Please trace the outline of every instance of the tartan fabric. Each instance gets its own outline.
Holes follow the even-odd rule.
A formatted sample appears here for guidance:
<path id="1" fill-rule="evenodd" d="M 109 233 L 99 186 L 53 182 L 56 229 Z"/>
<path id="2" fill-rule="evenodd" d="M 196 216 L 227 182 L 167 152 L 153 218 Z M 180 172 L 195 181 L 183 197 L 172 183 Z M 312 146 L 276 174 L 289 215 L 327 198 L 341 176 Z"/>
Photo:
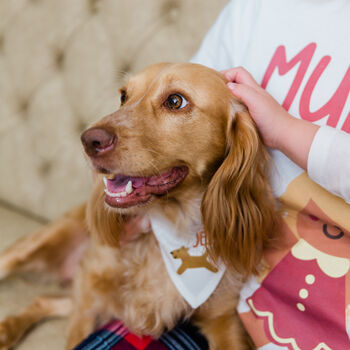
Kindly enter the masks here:
<path id="1" fill-rule="evenodd" d="M 129 332 L 127 328 L 123 325 L 121 321 L 112 321 L 101 329 L 92 334 L 79 345 L 73 349 L 76 350 L 169 350 L 208 350 L 209 348 L 208 343 L 206 339 L 193 324 L 186 322 L 178 324 L 175 328 L 170 331 L 165 333 L 157 340 L 147 336 L 141 338 Z"/>

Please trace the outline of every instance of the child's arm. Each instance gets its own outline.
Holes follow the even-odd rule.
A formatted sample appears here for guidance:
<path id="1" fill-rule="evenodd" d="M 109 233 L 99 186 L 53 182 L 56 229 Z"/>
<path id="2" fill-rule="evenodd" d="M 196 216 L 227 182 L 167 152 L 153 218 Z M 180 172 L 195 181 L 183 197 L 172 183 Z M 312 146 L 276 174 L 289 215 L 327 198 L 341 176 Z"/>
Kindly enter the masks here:
<path id="1" fill-rule="evenodd" d="M 242 100 L 247 106 L 252 117 L 256 123 L 266 146 L 277 149 L 281 151 L 299 166 L 305 170 L 307 169 L 308 156 L 312 142 L 319 126 L 313 124 L 303 120 L 292 117 L 269 93 L 264 90 L 244 68 L 239 67 L 222 72 L 229 82 L 228 86 L 235 96 Z"/>
<path id="2" fill-rule="evenodd" d="M 310 178 L 332 193 L 342 198 L 350 204 L 350 134 L 327 126 L 320 127 L 309 122 L 292 117 L 288 112 L 284 110 L 272 96 L 259 86 L 250 74 L 244 69 L 240 67 L 227 70 L 222 72 L 229 82 L 228 86 L 234 94 L 246 104 L 262 136 L 264 142 L 267 146 L 281 151 L 299 166 L 308 172 Z"/>

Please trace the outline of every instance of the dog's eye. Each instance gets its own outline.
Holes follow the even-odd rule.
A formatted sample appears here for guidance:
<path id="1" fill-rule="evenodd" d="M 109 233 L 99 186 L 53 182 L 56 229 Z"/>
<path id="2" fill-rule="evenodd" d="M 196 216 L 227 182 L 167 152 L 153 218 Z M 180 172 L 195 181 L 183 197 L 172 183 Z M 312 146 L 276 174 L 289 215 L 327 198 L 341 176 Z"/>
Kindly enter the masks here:
<path id="1" fill-rule="evenodd" d="M 120 96 L 121 105 L 122 105 L 126 102 L 127 98 L 127 95 L 125 90 L 121 90 L 121 98 Z"/>
<path id="2" fill-rule="evenodd" d="M 188 103 L 188 102 L 182 95 L 178 94 L 170 94 L 165 102 L 165 106 L 170 109 L 180 109 L 185 107 Z"/>

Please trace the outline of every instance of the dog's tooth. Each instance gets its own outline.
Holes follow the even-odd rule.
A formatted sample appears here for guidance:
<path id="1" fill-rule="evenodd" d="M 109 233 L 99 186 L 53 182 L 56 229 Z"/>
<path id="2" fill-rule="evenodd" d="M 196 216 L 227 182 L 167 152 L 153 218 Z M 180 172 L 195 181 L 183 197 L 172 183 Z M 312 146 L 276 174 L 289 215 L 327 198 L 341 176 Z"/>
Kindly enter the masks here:
<path id="1" fill-rule="evenodd" d="M 107 188 L 107 178 L 105 177 L 103 177 L 103 181 L 106 188 Z"/>
<path id="2" fill-rule="evenodd" d="M 133 181 L 129 180 L 126 187 L 126 193 L 131 194 L 133 191 L 132 182 Z"/>
<path id="3" fill-rule="evenodd" d="M 121 197 L 121 193 L 113 193 L 109 192 L 106 188 L 104 191 L 108 196 L 115 198 L 113 197 Z"/>
<path id="4" fill-rule="evenodd" d="M 120 195 L 122 197 L 126 197 L 127 196 L 127 192 L 121 192 Z"/>
<path id="5" fill-rule="evenodd" d="M 104 191 L 107 195 L 111 197 L 115 197 L 115 194 L 111 193 L 106 189 Z"/>

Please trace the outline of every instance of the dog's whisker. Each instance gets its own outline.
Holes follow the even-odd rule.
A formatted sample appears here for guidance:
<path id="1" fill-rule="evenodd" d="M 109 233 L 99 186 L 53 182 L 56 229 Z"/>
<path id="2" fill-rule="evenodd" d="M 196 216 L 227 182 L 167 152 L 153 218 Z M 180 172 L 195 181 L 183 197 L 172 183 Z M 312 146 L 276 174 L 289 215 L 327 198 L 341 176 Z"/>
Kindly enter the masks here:
<path id="1" fill-rule="evenodd" d="M 152 149 L 146 148 L 143 149 L 145 150 L 159 155 L 163 155 L 161 153 Z"/>
<path id="2" fill-rule="evenodd" d="M 151 160 L 147 160 L 147 163 L 156 170 L 156 173 L 153 175 L 161 175 L 162 172 L 161 171 L 154 163 L 155 162 Z"/>

